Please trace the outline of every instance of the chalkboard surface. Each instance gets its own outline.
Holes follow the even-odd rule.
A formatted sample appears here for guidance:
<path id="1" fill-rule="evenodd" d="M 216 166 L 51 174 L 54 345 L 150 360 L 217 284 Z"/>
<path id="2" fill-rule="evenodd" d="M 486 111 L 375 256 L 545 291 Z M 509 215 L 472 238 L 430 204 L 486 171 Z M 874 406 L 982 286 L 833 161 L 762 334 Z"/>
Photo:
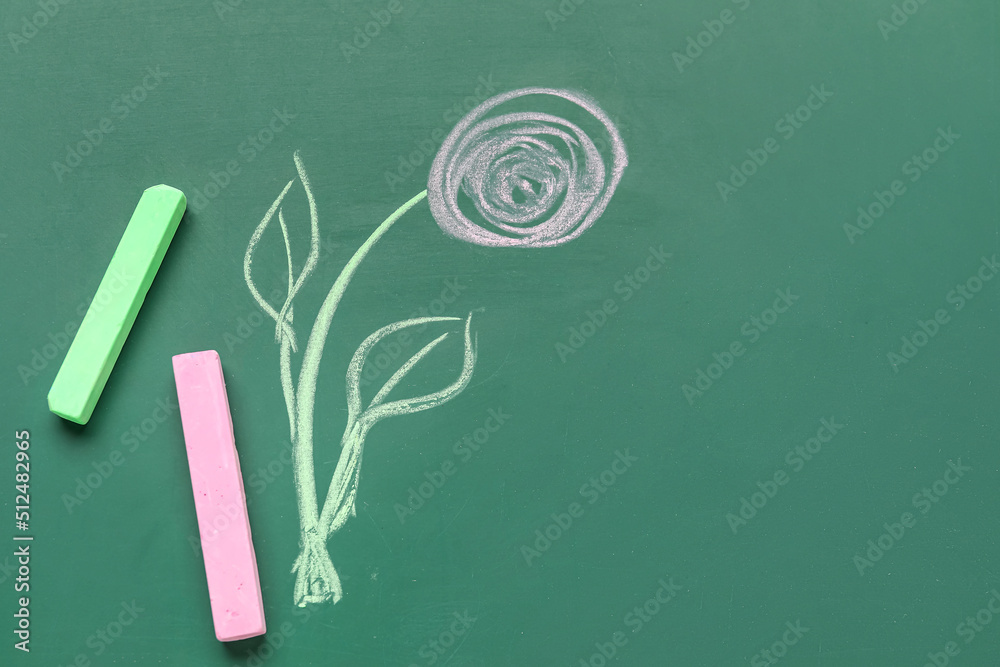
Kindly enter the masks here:
<path id="1" fill-rule="evenodd" d="M 1000 647 L 998 308 L 1000 304 L 998 10 L 995 2 L 540 1 L 437 3 L 420 0 L 141 3 L 11 0 L 0 7 L 0 202 L 3 473 L 0 566 L 3 665 L 272 665 L 988 665 Z M 227 645 L 215 640 L 171 363 L 172 354 L 217 349 L 224 366 L 268 622 L 267 635 Z M 47 411 L 46 394 L 143 189 L 160 182 L 185 191 L 189 205 L 89 425 L 72 425 Z"/>

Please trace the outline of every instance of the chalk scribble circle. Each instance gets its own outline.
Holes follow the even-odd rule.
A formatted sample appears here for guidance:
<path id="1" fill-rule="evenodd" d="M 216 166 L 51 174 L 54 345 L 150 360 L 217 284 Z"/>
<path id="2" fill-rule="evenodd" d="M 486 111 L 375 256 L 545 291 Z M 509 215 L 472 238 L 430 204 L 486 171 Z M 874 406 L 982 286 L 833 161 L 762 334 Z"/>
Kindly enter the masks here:
<path id="1" fill-rule="evenodd" d="M 628 161 L 623 139 L 611 120 L 592 98 L 578 92 L 537 87 L 515 90 L 490 98 L 467 114 L 446 137 L 432 164 L 428 184 L 428 200 L 433 216 L 446 234 L 478 245 L 498 247 L 548 247 L 565 243 L 581 235 L 600 217 L 612 197 Z M 609 165 L 591 138 L 579 126 L 551 114 L 536 112 L 515 112 L 488 117 L 495 108 L 510 100 L 528 95 L 548 95 L 563 98 L 585 109 L 606 128 Z M 474 223 L 460 207 L 459 193 L 466 195 L 483 220 Z"/>

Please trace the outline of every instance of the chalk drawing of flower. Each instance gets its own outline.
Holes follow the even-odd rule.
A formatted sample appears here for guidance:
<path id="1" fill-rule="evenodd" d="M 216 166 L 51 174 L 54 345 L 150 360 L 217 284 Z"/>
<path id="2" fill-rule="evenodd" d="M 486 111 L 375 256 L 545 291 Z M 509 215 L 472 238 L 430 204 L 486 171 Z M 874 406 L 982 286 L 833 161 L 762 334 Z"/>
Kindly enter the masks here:
<path id="1" fill-rule="evenodd" d="M 472 331 L 472 312 L 465 317 L 426 317 L 397 321 L 380 328 L 360 343 L 346 371 L 347 415 L 338 462 L 322 505 L 317 501 L 313 435 L 318 373 L 332 321 L 347 287 L 370 250 L 406 212 L 426 198 L 435 221 L 447 235 L 478 245 L 496 247 L 549 247 L 568 242 L 586 231 L 604 212 L 627 166 L 627 153 L 617 127 L 590 97 L 577 92 L 547 88 L 527 88 L 496 95 L 471 111 L 446 137 L 431 167 L 427 188 L 402 205 L 376 228 L 345 265 L 323 301 L 304 344 L 295 333 L 293 302 L 320 259 L 319 210 L 299 152 L 293 156 L 298 178 L 310 211 L 310 249 L 299 275 L 295 275 L 289 234 L 282 205 L 297 179 L 290 179 L 251 235 L 244 259 L 244 276 L 252 297 L 275 323 L 275 339 L 279 346 L 279 374 L 288 416 L 299 518 L 300 552 L 291 569 L 296 576 L 292 598 L 297 606 L 341 600 L 343 589 L 326 544 L 355 512 L 365 438 L 376 423 L 386 418 L 431 409 L 458 396 L 470 383 L 477 357 L 476 337 Z M 403 329 L 432 323 L 460 323 L 464 343 L 459 376 L 445 388 L 422 396 L 389 400 L 389 395 L 407 374 L 452 333 L 443 333 L 410 357 L 368 401 L 361 398 L 360 375 L 370 352 L 386 337 Z M 255 250 L 276 217 L 285 246 L 288 275 L 285 302 L 273 305 L 262 296 L 251 276 Z M 580 106 L 604 127 L 609 156 L 602 155 L 595 142 L 578 126 L 551 114 L 519 111 L 495 115 L 496 108 L 515 99 L 533 95 L 557 97 Z M 292 358 L 301 351 L 298 378 L 293 377 Z"/>
<path id="2" fill-rule="evenodd" d="M 546 88 L 527 88 L 501 94 L 484 102 L 459 122 L 444 141 L 432 165 L 427 189 L 430 208 L 440 227 L 451 236 L 484 246 L 546 247 L 565 243 L 581 235 L 600 217 L 612 197 L 628 162 L 623 140 L 610 119 L 590 97 L 579 93 Z M 528 95 L 556 96 L 576 103 L 602 124 L 610 139 L 610 165 L 606 165 L 593 140 L 577 125 L 547 113 L 515 112 L 491 116 L 501 105 Z M 467 195 L 483 223 L 474 222 L 460 206 L 459 194 Z"/>

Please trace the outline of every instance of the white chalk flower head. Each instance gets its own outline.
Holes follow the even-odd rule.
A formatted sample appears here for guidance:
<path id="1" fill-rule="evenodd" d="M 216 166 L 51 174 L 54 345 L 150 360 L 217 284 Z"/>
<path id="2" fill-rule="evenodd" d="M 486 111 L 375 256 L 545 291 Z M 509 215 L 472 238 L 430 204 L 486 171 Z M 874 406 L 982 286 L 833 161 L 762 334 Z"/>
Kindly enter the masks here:
<path id="1" fill-rule="evenodd" d="M 573 91 L 537 87 L 514 90 L 489 99 L 467 114 L 446 137 L 432 165 L 427 188 L 430 210 L 443 231 L 454 237 L 479 245 L 498 247 L 548 247 L 565 243 L 581 235 L 600 217 L 612 197 L 627 164 L 627 153 L 620 134 L 605 112 L 589 96 Z M 602 155 L 594 140 L 577 125 L 548 113 L 525 111 L 496 114 L 492 112 L 505 103 L 529 95 L 556 96 L 580 106 L 602 125 L 607 135 L 607 156 Z M 479 215 L 463 211 L 459 194 L 464 194 Z"/>

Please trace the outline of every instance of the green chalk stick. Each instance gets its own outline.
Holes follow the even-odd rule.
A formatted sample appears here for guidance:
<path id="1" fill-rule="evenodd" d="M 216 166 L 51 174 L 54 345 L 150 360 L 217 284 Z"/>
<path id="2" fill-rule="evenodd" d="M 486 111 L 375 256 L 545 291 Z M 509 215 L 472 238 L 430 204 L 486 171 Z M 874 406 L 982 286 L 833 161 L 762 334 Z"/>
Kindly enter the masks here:
<path id="1" fill-rule="evenodd" d="M 88 422 L 174 234 L 186 207 L 186 196 L 180 191 L 166 185 L 156 185 L 145 190 L 136 207 L 104 276 L 48 394 L 49 409 L 61 417 L 80 424 Z"/>

